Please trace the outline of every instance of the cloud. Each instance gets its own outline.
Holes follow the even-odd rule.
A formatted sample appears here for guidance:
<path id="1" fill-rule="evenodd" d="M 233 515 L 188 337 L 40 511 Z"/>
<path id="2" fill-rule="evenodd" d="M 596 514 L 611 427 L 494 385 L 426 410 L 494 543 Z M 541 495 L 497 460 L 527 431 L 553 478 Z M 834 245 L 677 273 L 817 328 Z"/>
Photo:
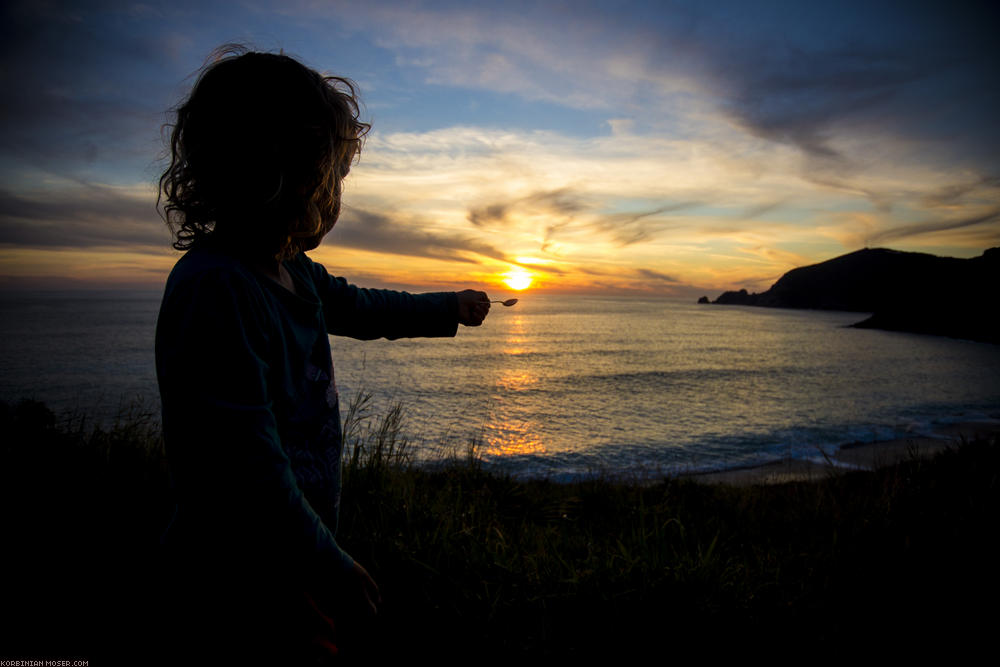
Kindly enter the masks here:
<path id="1" fill-rule="evenodd" d="M 377 46 L 395 55 L 395 64 L 434 86 L 486 91 L 565 108 L 588 110 L 617 110 L 643 107 L 649 90 L 685 93 L 698 87 L 695 76 L 675 76 L 654 62 L 652 54 L 665 51 L 663 44 L 679 44 L 688 28 L 686 16 L 693 12 L 681 5 L 665 11 L 650 10 L 648 3 L 634 3 L 611 11 L 597 3 L 580 1 L 570 7 L 554 3 L 434 3 L 383 2 L 349 6 L 305 1 L 287 3 L 280 11 L 285 15 L 308 16 L 317 23 L 373 35 Z M 675 20 L 668 22 L 643 20 L 668 14 Z"/>
<path id="2" fill-rule="evenodd" d="M 465 235 L 453 235 L 421 230 L 422 224 L 416 220 L 382 214 L 356 208 L 348 208 L 343 211 L 342 217 L 325 241 L 330 244 L 375 252 L 468 263 L 479 263 L 478 256 L 516 264 L 518 263 L 491 245 Z"/>
<path id="3" fill-rule="evenodd" d="M 693 299 L 695 294 L 699 295 L 704 292 L 704 288 L 696 287 L 676 277 L 654 269 L 619 266 L 580 266 L 577 272 L 587 276 L 589 289 L 596 287 L 605 293 L 632 295 L 661 296 L 665 295 L 680 296 Z"/>
<path id="4" fill-rule="evenodd" d="M 489 204 L 471 209 L 467 217 L 470 222 L 477 227 L 504 226 L 510 224 L 510 216 L 515 211 L 521 215 L 571 218 L 587 208 L 580 193 L 574 191 L 570 188 L 561 188 L 556 190 L 537 192 L 506 202 Z"/>
<path id="5" fill-rule="evenodd" d="M 873 234 L 868 239 L 869 244 L 879 244 L 907 238 L 927 235 L 945 231 L 951 231 L 971 227 L 983 226 L 1000 220 L 1000 206 L 980 214 L 952 220 L 937 220 L 899 226 Z"/>
<path id="6" fill-rule="evenodd" d="M 500 238 L 508 256 L 526 256 L 540 251 L 573 272 L 607 254 L 654 269 L 650 261 L 695 246 L 719 250 L 707 260 L 731 262 L 735 272 L 770 265 L 778 275 L 798 262 L 808 264 L 860 247 L 872 230 L 887 226 L 897 213 L 920 214 L 925 194 L 939 191 L 953 174 L 926 163 L 905 163 L 860 176 L 807 174 L 806 178 L 783 144 L 742 141 L 739 135 L 707 140 L 624 135 L 579 139 L 547 131 L 520 134 L 501 129 L 460 127 L 421 132 L 375 135 L 349 186 L 349 199 L 368 211 L 392 210 L 399 219 L 434 220 L 436 228 L 449 230 L 459 238 L 478 239 L 496 248 Z M 965 207 L 977 199 L 998 202 L 998 193 L 986 184 L 952 202 Z M 869 226 L 860 237 L 856 219 L 834 215 L 839 211 L 868 211 Z M 666 274 L 690 277 L 706 273 L 693 265 Z M 978 242 L 968 236 L 966 242 L 979 251 Z"/>
<path id="7" fill-rule="evenodd" d="M 574 109 L 605 110 L 615 134 L 653 126 L 667 127 L 675 134 L 698 128 L 706 109 L 721 114 L 751 136 L 793 147 L 807 159 L 805 167 L 854 171 L 872 162 L 872 144 L 922 152 L 925 160 L 940 159 L 943 151 L 974 157 L 978 166 L 996 171 L 999 130 L 987 111 L 1000 102 L 994 69 L 999 50 L 990 26 L 996 23 L 997 9 L 984 2 L 976 6 L 917 3 L 903 12 L 883 3 L 851 2 L 803 8 L 795 3 L 753 3 L 720 1 L 709 3 L 618 3 L 613 10 L 599 3 L 575 2 L 571 13 L 561 6 L 541 5 L 518 11 L 470 5 L 383 3 L 361 11 L 350 19 L 380 33 L 380 46 L 395 52 L 424 72 L 428 82 L 464 90 L 483 90 Z M 850 140 L 862 134 L 866 139 L 859 145 Z"/>
<path id="8" fill-rule="evenodd" d="M 799 253 L 786 251 L 772 246 L 758 245 L 738 248 L 740 252 L 752 257 L 759 258 L 765 263 L 777 266 L 785 266 L 789 268 L 808 265 L 814 262 L 807 257 Z"/>
<path id="9" fill-rule="evenodd" d="M 504 224 L 508 222 L 507 216 L 510 205 L 506 204 L 492 204 L 485 206 L 470 210 L 468 216 L 468 220 L 474 225 L 478 227 L 483 227 Z"/>
<path id="10" fill-rule="evenodd" d="M 664 274 L 658 271 L 642 268 L 634 270 L 636 274 L 641 277 L 647 279 L 663 283 L 668 283 L 673 284 L 682 282 L 678 278 Z"/>
<path id="11" fill-rule="evenodd" d="M 155 194 L 149 189 L 141 187 L 126 188 L 97 185 L 77 185 L 31 193 L 16 193 L 0 188 L 0 245 L 42 248 L 88 248 L 112 246 L 147 246 L 165 248 L 169 246 L 169 232 L 155 210 Z"/>
<path id="12" fill-rule="evenodd" d="M 790 143 L 812 157 L 842 163 L 846 158 L 833 146 L 832 139 L 838 125 L 886 104 L 898 90 L 921 79 L 932 64 L 910 54 L 899 54 L 885 49 L 859 46 L 849 49 L 821 45 L 808 50 L 799 45 L 778 47 L 778 53 L 764 59 L 755 58 L 741 64 L 733 58 L 729 75 L 732 91 L 724 107 L 752 134 L 774 141 Z"/>
<path id="13" fill-rule="evenodd" d="M 8 159 L 44 172 L 70 176 L 84 170 L 102 174 L 105 180 L 113 173 L 119 176 L 130 170 L 129 180 L 148 167 L 159 148 L 159 127 L 165 118 L 164 112 L 175 100 L 169 98 L 173 87 L 165 84 L 162 74 L 173 71 L 164 55 L 169 51 L 170 34 L 162 30 L 150 31 L 149 25 L 160 25 L 158 17 L 132 13 L 128 8 L 87 6 L 78 2 L 52 3 L 10 2 L 0 10 L 0 41 L 0 87 L 13 93 L 5 96 L 0 106 L 0 152 Z"/>
<path id="14" fill-rule="evenodd" d="M 980 176 L 976 179 L 941 186 L 921 196 L 920 200 L 923 205 L 931 208 L 952 206 L 958 203 L 969 195 L 997 195 L 996 189 L 1000 189 L 1000 176 Z M 991 188 L 995 191 L 990 193 Z"/>
<path id="15" fill-rule="evenodd" d="M 781 201 L 772 201 L 770 202 L 763 202 L 746 208 L 740 215 L 742 219 L 747 220 L 761 216 L 774 210 L 781 206 L 785 202 Z"/>
<path id="16" fill-rule="evenodd" d="M 626 246 L 650 240 L 659 232 L 674 225 L 671 221 L 660 219 L 655 217 L 664 213 L 686 209 L 696 205 L 694 202 L 679 202 L 654 209 L 635 213 L 626 213 L 604 216 L 593 224 L 593 228 L 605 231 L 611 235 L 619 246 Z"/>

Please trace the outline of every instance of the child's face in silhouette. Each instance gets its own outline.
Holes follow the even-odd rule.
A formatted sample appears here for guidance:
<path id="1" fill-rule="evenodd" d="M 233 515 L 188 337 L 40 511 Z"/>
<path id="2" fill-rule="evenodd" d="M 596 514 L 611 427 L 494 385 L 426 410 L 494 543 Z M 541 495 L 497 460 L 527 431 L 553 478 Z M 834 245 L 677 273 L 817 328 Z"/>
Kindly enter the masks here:
<path id="1" fill-rule="evenodd" d="M 328 217 L 324 217 L 322 226 L 316 235 L 310 237 L 304 241 L 302 251 L 307 251 L 312 250 L 319 246 L 323 239 L 333 228 L 336 222 L 337 218 L 332 215 Z"/>
<path id="2" fill-rule="evenodd" d="M 342 180 L 350 170 L 349 164 L 341 168 L 341 175 L 333 177 L 335 181 L 333 189 L 333 199 L 332 206 L 321 206 L 317 207 L 321 216 L 321 220 L 316 234 L 304 240 L 302 244 L 302 251 L 309 251 L 319 246 L 323 239 L 333 228 L 339 218 L 341 207 Z"/>

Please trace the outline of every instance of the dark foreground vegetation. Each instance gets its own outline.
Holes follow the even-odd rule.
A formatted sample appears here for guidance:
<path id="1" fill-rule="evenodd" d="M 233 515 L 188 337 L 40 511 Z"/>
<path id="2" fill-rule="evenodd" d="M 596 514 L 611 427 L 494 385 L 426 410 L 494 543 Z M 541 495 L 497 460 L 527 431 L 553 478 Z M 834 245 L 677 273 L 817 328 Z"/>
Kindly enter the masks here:
<path id="1" fill-rule="evenodd" d="M 964 443 L 930 461 L 914 460 L 878 471 L 835 474 L 820 482 L 748 487 L 711 486 L 680 479 L 645 485 L 596 480 L 567 484 L 517 480 L 483 471 L 471 452 L 432 470 L 407 466 L 407 443 L 400 438 L 398 410 L 378 419 L 366 418 L 363 403 L 349 419 L 341 541 L 380 583 L 385 603 L 367 648 L 378 657 L 496 660 L 507 657 L 582 657 L 650 652 L 663 657 L 694 651 L 713 656 L 720 651 L 780 655 L 815 647 L 827 653 L 877 645 L 898 652 L 945 646 L 956 657 L 990 641 L 995 625 L 1000 448 L 995 440 Z M 150 415 L 134 408 L 110 428 L 91 428 L 82 417 L 57 417 L 39 403 L 24 402 L 1 406 L 4 580 L 0 658 L 35 657 L 83 658 L 98 666 L 116 658 L 131 664 L 151 664 L 158 648 L 137 639 L 151 620 L 162 574 L 155 545 L 171 509 L 158 428 Z"/>

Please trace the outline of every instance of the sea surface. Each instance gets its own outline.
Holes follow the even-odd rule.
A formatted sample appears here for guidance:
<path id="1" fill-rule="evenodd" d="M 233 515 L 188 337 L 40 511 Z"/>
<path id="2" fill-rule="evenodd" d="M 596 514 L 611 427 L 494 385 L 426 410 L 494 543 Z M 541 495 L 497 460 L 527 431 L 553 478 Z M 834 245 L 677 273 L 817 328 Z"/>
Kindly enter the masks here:
<path id="1" fill-rule="evenodd" d="M 820 460 L 843 444 L 927 433 L 950 422 L 1000 419 L 1000 346 L 930 336 L 846 328 L 864 314 L 703 305 L 659 299 L 535 295 L 526 292 L 512 309 L 495 305 L 482 328 L 460 328 L 457 338 L 368 342 L 331 337 L 343 412 L 357 392 L 373 393 L 373 415 L 384 414 L 395 401 L 403 405 L 404 431 L 421 460 L 434 461 L 451 453 L 464 454 L 472 442 L 485 464 L 519 475 L 569 479 L 594 473 L 649 477 L 686 471 L 717 470 L 761 463 L 788 456 Z M 43 401 L 57 411 L 85 411 L 94 421 L 107 421 L 137 398 L 158 410 L 152 342 L 160 293 L 134 291 L 16 293 L 0 294 L 0 399 L 10 401 L 25 397 Z"/>

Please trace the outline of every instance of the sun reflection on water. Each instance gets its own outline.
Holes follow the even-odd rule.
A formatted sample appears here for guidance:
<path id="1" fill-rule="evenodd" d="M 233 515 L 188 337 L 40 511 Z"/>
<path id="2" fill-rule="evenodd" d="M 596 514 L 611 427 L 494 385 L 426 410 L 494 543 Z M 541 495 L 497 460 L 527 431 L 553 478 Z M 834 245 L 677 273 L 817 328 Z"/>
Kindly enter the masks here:
<path id="1" fill-rule="evenodd" d="M 530 371 L 524 370 L 506 370 L 496 381 L 496 386 L 501 389 L 514 392 L 527 390 L 531 385 L 538 383 L 539 379 L 537 375 Z"/>
<path id="2" fill-rule="evenodd" d="M 525 331 L 524 321 L 522 316 L 518 315 L 506 322 L 507 331 L 503 341 L 503 353 L 509 355 L 522 355 L 533 351 Z"/>
<path id="3" fill-rule="evenodd" d="M 530 396 L 525 393 L 539 385 L 540 379 L 536 372 L 519 364 L 514 364 L 515 367 L 501 369 L 495 378 L 493 396 L 495 404 L 484 430 L 485 456 L 499 458 L 523 455 L 545 454 L 548 450 L 541 436 L 541 430 L 535 420 L 523 418 L 524 401 L 531 401 Z"/>
<path id="4" fill-rule="evenodd" d="M 522 455 L 532 455 L 543 454 L 547 452 L 547 448 L 529 421 L 514 421 L 492 420 L 486 425 L 485 434 L 485 454 L 490 457 L 508 457 Z"/>

